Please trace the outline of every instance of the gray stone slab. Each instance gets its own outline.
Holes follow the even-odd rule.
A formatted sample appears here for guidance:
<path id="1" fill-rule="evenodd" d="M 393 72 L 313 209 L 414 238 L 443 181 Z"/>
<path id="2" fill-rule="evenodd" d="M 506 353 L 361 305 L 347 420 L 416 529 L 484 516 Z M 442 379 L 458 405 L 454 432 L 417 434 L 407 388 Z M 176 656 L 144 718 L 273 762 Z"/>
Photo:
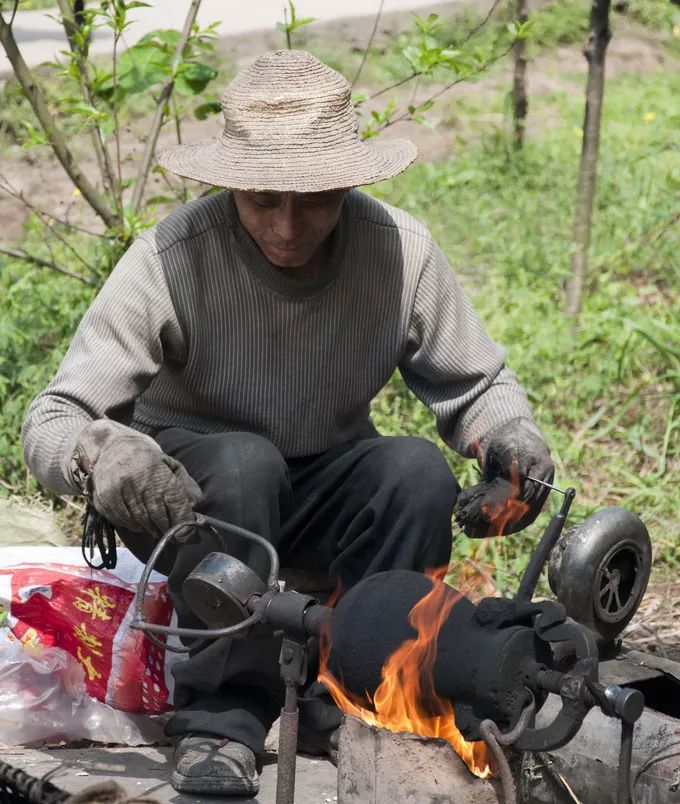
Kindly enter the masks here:
<path id="1" fill-rule="evenodd" d="M 48 773 L 53 784 L 69 793 L 76 793 L 102 781 L 113 780 L 126 790 L 128 795 L 147 796 L 164 803 L 181 804 L 214 803 L 219 799 L 212 796 L 192 796 L 175 792 L 169 782 L 172 765 L 172 749 L 168 747 L 110 747 L 93 746 L 85 748 L 48 748 L 44 749 L 12 748 L 3 749 L 0 755 L 3 761 L 35 777 L 41 777 Z M 328 760 L 299 756 L 297 763 L 295 803 L 300 804 L 327 804 L 337 801 L 337 770 Z M 276 804 L 276 754 L 267 750 L 262 756 L 261 792 L 254 798 L 228 798 L 229 804 Z"/>

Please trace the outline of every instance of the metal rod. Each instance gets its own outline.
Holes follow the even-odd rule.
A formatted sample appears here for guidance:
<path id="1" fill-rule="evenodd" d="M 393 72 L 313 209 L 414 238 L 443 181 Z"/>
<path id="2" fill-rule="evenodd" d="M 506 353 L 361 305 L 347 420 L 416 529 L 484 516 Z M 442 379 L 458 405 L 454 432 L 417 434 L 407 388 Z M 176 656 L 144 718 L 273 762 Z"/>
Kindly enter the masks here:
<path id="1" fill-rule="evenodd" d="M 163 535 L 154 548 L 149 559 L 144 568 L 138 584 L 135 599 L 135 610 L 132 624 L 132 627 L 139 627 L 135 624 L 144 622 L 144 600 L 150 575 L 161 553 L 165 548 L 169 541 L 174 538 L 176 534 L 192 526 L 195 523 L 180 523 L 169 530 Z"/>
<path id="2" fill-rule="evenodd" d="M 480 733 L 485 743 L 491 752 L 498 768 L 502 788 L 503 804 L 516 804 L 516 790 L 511 770 L 507 759 L 501 747 L 511 745 L 524 733 L 535 715 L 535 700 L 532 693 L 530 701 L 523 710 L 514 728 L 506 733 L 501 733 L 496 723 L 488 718 L 480 723 Z"/>
<path id="3" fill-rule="evenodd" d="M 556 486 L 533 476 L 527 475 L 526 478 L 527 480 L 531 481 L 555 491 L 563 495 L 567 495 L 567 491 L 563 490 Z"/>
<path id="4" fill-rule="evenodd" d="M 146 632 L 173 635 L 181 637 L 198 639 L 203 638 L 215 639 L 225 637 L 232 637 L 260 622 L 264 611 L 264 606 L 249 617 L 236 625 L 226 627 L 219 629 L 205 629 L 187 628 L 167 626 L 149 623 L 145 621 L 137 621 L 134 619 L 129 626 Z"/>
<path id="5" fill-rule="evenodd" d="M 295 696 L 295 706 L 294 711 L 285 711 L 288 707 L 288 692 L 291 688 L 287 686 L 286 695 L 286 703 L 280 712 L 277 770 L 276 804 L 293 804 L 295 790 L 296 760 L 299 712 L 297 705 L 297 696 Z"/>
<path id="6" fill-rule="evenodd" d="M 621 739 L 619 759 L 618 774 L 617 804 L 632 804 L 631 773 L 634 723 L 630 722 L 622 721 L 621 728 Z"/>
<path id="7" fill-rule="evenodd" d="M 570 487 L 564 492 L 565 498 L 559 512 L 552 517 L 536 549 L 532 555 L 523 575 L 516 596 L 516 600 L 531 601 L 543 568 L 549 556 L 561 533 L 568 514 L 569 509 L 576 493 L 574 488 Z"/>

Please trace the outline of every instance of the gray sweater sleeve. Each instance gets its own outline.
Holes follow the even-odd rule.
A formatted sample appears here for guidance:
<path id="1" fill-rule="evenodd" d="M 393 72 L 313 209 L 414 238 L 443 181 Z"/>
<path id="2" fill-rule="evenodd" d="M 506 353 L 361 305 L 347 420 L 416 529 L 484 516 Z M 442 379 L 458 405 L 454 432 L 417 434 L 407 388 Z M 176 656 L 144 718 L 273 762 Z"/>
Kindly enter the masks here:
<path id="1" fill-rule="evenodd" d="M 92 420 L 114 415 L 129 408 L 160 370 L 165 351 L 181 350 L 182 334 L 152 242 L 145 236 L 135 241 L 121 259 L 79 325 L 72 342 L 55 376 L 43 392 L 36 397 L 29 408 L 22 430 L 22 438 L 27 465 L 42 484 L 57 493 L 72 493 L 77 490 L 66 467 L 68 463 L 67 452 L 77 433 Z"/>
<path id="2" fill-rule="evenodd" d="M 411 314 L 407 347 L 399 366 L 405 381 L 422 402 L 435 413 L 439 433 L 446 444 L 465 457 L 480 457 L 488 437 L 503 424 L 518 417 L 532 419 L 526 395 L 516 378 L 504 365 L 505 351 L 488 337 L 448 263 L 436 244 L 431 243 L 419 281 Z"/>

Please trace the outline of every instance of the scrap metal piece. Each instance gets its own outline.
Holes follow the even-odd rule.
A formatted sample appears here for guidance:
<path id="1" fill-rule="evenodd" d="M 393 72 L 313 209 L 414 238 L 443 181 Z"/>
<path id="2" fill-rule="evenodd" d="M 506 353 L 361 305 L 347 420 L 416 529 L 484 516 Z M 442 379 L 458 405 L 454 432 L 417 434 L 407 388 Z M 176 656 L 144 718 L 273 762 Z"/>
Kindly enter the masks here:
<path id="1" fill-rule="evenodd" d="M 518 783 L 519 800 L 524 804 L 573 804 L 577 801 L 587 804 L 619 804 L 617 791 L 621 758 L 621 729 L 620 722 L 604 714 L 597 708 L 593 708 L 587 715 L 577 736 L 567 744 L 559 748 L 524 755 Z M 640 718 L 634 725 L 632 740 L 627 744 L 632 746 L 630 783 L 632 800 L 638 804 L 680 804 L 680 720 L 646 708 Z M 537 715 L 537 727 L 550 723 L 560 706 L 560 700 L 550 695 L 543 708 Z"/>

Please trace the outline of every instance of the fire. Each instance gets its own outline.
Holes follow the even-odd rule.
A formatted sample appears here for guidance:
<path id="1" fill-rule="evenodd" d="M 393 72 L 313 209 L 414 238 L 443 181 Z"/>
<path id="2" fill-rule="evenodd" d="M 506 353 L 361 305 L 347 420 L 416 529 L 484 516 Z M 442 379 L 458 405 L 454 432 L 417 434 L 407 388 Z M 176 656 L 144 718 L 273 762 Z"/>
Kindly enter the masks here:
<path id="1" fill-rule="evenodd" d="M 451 594 L 451 589 L 441 582 L 448 567 L 428 573 L 433 582 L 433 589 L 415 605 L 409 615 L 410 624 L 417 632 L 417 638 L 405 641 L 389 658 L 381 671 L 382 682 L 376 690 L 372 701 L 362 701 L 344 689 L 328 670 L 327 661 L 330 645 L 322 640 L 320 680 L 327 687 L 338 706 L 345 712 L 355 716 L 374 726 L 382 727 L 394 732 L 404 731 L 428 737 L 446 739 L 475 775 L 484 778 L 491 775 L 486 746 L 483 742 L 467 742 L 456 728 L 452 702 L 439 697 L 435 692 L 432 672 L 436 657 L 437 636 L 443 623 L 460 596 Z"/>
<path id="2" fill-rule="evenodd" d="M 327 638 L 321 640 L 321 657 L 319 679 L 327 688 L 341 710 L 374 726 L 382 727 L 394 732 L 408 732 L 428 737 L 446 739 L 465 762 L 472 773 L 481 778 L 491 777 L 490 755 L 483 741 L 471 742 L 465 740 L 456 726 L 452 702 L 438 696 L 434 688 L 433 674 L 439 630 L 462 593 L 473 601 L 496 591 L 490 572 L 469 559 L 454 569 L 446 567 L 426 573 L 433 581 L 433 589 L 415 605 L 409 615 L 410 623 L 417 633 L 417 638 L 405 641 L 388 659 L 381 671 L 381 682 L 371 701 L 367 698 L 363 700 L 343 688 L 340 682 L 334 678 L 327 665 L 330 646 Z M 503 490 L 509 493 L 494 497 L 490 494 L 482 509 L 489 524 L 489 537 L 500 536 L 526 514 L 528 507 L 519 497 L 520 486 L 518 474 L 514 466 L 510 481 L 504 481 Z M 450 587 L 441 582 L 447 574 L 456 578 L 456 586 L 464 591 L 452 596 Z"/>
<path id="3" fill-rule="evenodd" d="M 505 499 L 498 499 L 483 505 L 482 510 L 490 524 L 488 537 L 504 535 L 507 527 L 515 524 L 528 512 L 528 506 L 519 498 L 520 486 L 519 474 L 515 464 L 512 465 L 510 479 L 507 483 L 509 494 Z"/>

